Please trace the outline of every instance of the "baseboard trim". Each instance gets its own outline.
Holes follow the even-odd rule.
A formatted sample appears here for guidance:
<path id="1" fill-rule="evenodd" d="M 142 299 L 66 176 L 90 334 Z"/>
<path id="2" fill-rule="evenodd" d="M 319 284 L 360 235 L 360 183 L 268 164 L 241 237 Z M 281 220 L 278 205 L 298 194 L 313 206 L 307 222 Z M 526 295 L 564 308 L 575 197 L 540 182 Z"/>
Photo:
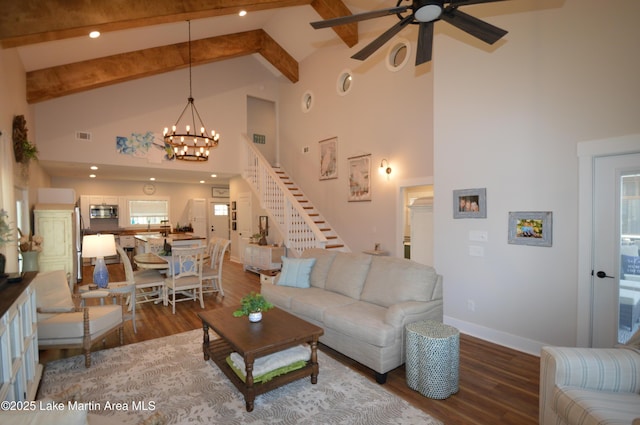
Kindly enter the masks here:
<path id="1" fill-rule="evenodd" d="M 443 323 L 456 327 L 462 333 L 466 334 L 500 345 L 519 351 L 539 357 L 541 348 L 547 344 L 521 337 L 511 334 L 457 319 L 448 316 L 444 316 Z"/>

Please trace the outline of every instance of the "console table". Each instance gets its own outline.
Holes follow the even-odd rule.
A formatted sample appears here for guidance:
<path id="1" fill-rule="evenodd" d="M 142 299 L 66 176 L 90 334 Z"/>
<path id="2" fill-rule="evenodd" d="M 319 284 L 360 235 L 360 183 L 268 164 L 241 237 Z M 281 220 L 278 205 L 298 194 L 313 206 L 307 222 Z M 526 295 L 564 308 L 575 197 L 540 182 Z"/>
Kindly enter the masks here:
<path id="1" fill-rule="evenodd" d="M 282 265 L 281 257 L 285 255 L 284 247 L 265 245 L 250 244 L 246 246 L 244 254 L 243 265 L 245 271 L 251 271 L 255 273 L 259 273 L 264 270 L 277 270 L 281 269 Z"/>

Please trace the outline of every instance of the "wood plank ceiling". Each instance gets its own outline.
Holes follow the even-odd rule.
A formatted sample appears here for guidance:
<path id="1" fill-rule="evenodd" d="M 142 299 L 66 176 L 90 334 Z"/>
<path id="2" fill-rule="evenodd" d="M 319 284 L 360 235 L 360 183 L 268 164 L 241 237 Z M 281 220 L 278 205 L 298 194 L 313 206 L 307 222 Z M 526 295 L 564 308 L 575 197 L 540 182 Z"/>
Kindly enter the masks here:
<path id="1" fill-rule="evenodd" d="M 352 14 L 341 0 L 139 0 L 135 1 L 125 0 L 0 0 L 0 38 L 3 48 L 8 48 L 75 37 L 84 37 L 92 30 L 107 32 L 181 21 L 236 14 L 242 9 L 248 12 L 304 5 L 311 5 L 321 18 L 326 19 Z M 187 67 L 189 63 L 188 42 L 130 52 L 27 72 L 27 101 L 33 103 Z M 192 41 L 192 64 L 197 65 L 256 53 L 260 54 L 293 83 L 298 82 L 298 62 L 264 31 L 260 29 Z M 351 47 L 358 42 L 357 23 L 333 27 L 336 33 L 347 46 Z"/>

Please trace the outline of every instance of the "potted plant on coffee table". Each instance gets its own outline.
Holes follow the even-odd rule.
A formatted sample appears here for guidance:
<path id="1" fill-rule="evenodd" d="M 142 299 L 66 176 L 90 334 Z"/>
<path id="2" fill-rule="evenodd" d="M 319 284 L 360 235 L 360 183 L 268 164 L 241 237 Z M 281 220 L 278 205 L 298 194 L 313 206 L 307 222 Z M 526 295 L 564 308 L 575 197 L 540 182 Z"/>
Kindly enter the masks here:
<path id="1" fill-rule="evenodd" d="M 273 304 L 269 303 L 260 293 L 251 292 L 250 294 L 244 296 L 241 300 L 241 305 L 239 309 L 233 312 L 234 317 L 248 316 L 251 322 L 259 322 L 262 318 L 262 313 L 274 307 Z"/>

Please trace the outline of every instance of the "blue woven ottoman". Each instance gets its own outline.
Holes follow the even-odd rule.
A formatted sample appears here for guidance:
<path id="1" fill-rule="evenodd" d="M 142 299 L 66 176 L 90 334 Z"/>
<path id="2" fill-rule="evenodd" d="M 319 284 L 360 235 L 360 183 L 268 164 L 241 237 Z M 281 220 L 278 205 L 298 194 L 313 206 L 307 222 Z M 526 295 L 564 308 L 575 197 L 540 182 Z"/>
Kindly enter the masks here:
<path id="1" fill-rule="evenodd" d="M 458 392 L 459 386 L 459 331 L 454 327 L 435 321 L 428 320 L 412 323 L 406 326 L 406 377 L 408 386 L 425 396 L 434 399 L 446 399 L 451 395 Z"/>

